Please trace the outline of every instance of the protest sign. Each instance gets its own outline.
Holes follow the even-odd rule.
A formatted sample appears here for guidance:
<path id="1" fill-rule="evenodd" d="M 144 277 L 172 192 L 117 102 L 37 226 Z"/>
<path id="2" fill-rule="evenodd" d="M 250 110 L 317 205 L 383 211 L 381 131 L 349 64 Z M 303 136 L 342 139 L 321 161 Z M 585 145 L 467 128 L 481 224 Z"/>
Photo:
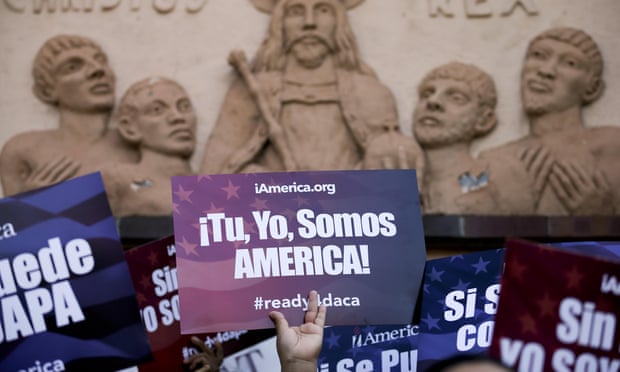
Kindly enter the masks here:
<path id="1" fill-rule="evenodd" d="M 180 335 L 180 319 L 177 274 L 175 255 L 176 252 L 173 235 L 129 250 L 125 253 L 135 288 L 140 308 L 140 313 L 148 335 L 154 359 L 150 362 L 144 363 L 138 366 L 141 372 L 150 371 L 183 371 L 183 360 L 199 351 L 190 341 L 192 335 Z M 216 341 L 223 345 L 224 355 L 230 355 L 275 335 L 275 330 L 262 330 L 256 331 L 239 330 L 195 335 L 205 342 L 207 346 L 212 347 Z M 208 307 L 206 301 L 203 306 Z"/>
<path id="2" fill-rule="evenodd" d="M 0 200 L 0 224 L 2 231 L 0 242 L 0 305 L 2 310 L 0 334 L 0 371 L 114 370 L 134 365 L 151 357 L 149 345 L 141 321 L 133 287 L 100 174 L 91 174 L 46 188 L 5 198 Z"/>
<path id="3" fill-rule="evenodd" d="M 599 256 L 605 258 L 620 258 L 620 242 L 604 241 L 579 241 L 577 242 L 557 242 L 551 243 L 548 245 L 573 251 L 577 253 L 581 252 L 593 256 Z"/>
<path id="4" fill-rule="evenodd" d="M 489 350 L 490 354 L 519 371 L 537 372 L 544 371 L 618 371 L 620 367 L 620 333 L 617 320 L 620 315 L 620 260 L 588 254 L 587 250 L 576 252 L 518 240 L 509 240 L 506 246 L 505 272 L 502 278 L 502 287 L 492 344 Z"/>
<path id="5" fill-rule="evenodd" d="M 425 248 L 415 170 L 393 170 L 389 171 L 349 171 L 270 173 L 172 177 L 175 234 L 181 315 L 181 332 L 186 333 L 205 332 L 232 329 L 255 329 L 273 327 L 267 315 L 272 310 L 280 310 L 292 323 L 301 322 L 308 292 L 316 288 L 322 303 L 328 306 L 330 325 L 384 324 L 405 324 L 411 321 L 425 262 Z"/>
<path id="6" fill-rule="evenodd" d="M 435 362 L 463 353 L 473 354 L 486 353 L 491 342 L 500 290 L 500 281 L 504 259 L 504 248 L 435 259 L 427 261 L 421 297 L 420 314 L 419 359 L 418 370 L 422 372 Z"/>
<path id="7" fill-rule="evenodd" d="M 338 326 L 325 328 L 322 350 L 318 362 L 318 372 L 336 371 L 343 372 L 366 371 L 408 371 L 415 372 L 418 358 L 418 344 L 419 326 L 411 324 L 404 325 L 354 326 Z"/>
<path id="8" fill-rule="evenodd" d="M 225 357 L 219 372 L 240 372 L 238 371 L 249 372 L 281 371 L 280 359 L 277 353 L 276 335 L 256 344 Z"/>

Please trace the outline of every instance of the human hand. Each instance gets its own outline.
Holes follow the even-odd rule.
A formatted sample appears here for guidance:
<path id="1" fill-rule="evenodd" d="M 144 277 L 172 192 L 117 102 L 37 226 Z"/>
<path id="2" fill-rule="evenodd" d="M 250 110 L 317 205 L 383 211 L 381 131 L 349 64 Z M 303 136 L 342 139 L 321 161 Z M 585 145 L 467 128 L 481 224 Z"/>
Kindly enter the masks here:
<path id="1" fill-rule="evenodd" d="M 24 181 L 24 190 L 28 191 L 51 185 L 72 178 L 78 171 L 81 165 L 80 163 L 63 155 L 62 155 L 46 163 L 41 167 L 32 171 Z"/>
<path id="2" fill-rule="evenodd" d="M 570 215 L 589 215 L 612 214 L 614 207 L 611 186 L 603 172 L 599 170 L 595 170 L 592 174 L 588 174 L 584 168 L 576 162 L 570 161 L 556 161 L 553 166 L 549 178 L 549 182 L 554 192 L 560 201 L 569 212 Z"/>
<path id="3" fill-rule="evenodd" d="M 277 350 L 281 365 L 282 372 L 316 372 L 317 368 L 318 358 L 321 350 L 324 328 L 326 317 L 326 310 L 325 305 L 318 305 L 318 293 L 313 289 L 309 294 L 308 308 L 304 318 L 304 323 L 299 326 L 290 327 L 286 319 L 283 314 L 277 311 L 272 311 L 269 315 L 275 326 L 277 334 Z"/>
<path id="4" fill-rule="evenodd" d="M 217 341 L 214 343 L 215 349 L 209 347 L 199 338 L 193 335 L 190 342 L 199 350 L 199 354 L 194 354 L 185 359 L 183 363 L 187 370 L 193 372 L 219 372 L 224 356 L 222 344 Z"/>
<path id="5" fill-rule="evenodd" d="M 533 183 L 533 186 L 536 197 L 535 205 L 537 206 L 542 196 L 544 188 L 550 173 L 554 160 L 549 150 L 542 145 L 537 145 L 520 149 L 518 157 L 523 164 Z"/>

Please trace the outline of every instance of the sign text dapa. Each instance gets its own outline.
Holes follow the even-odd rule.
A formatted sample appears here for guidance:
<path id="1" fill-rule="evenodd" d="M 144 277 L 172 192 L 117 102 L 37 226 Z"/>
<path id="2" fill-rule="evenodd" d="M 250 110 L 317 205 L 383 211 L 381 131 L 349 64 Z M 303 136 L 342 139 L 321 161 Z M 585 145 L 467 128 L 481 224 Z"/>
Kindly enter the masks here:
<path id="1" fill-rule="evenodd" d="M 95 262 L 91 247 L 85 239 L 73 239 L 63 245 L 59 237 L 54 237 L 47 240 L 47 246 L 41 248 L 35 253 L 22 253 L 10 258 L 0 260 L 0 303 L 2 311 L 0 322 L 0 343 L 9 342 L 28 337 L 47 330 L 45 315 L 53 314 L 52 322 L 59 328 L 86 320 L 69 280 L 73 276 L 89 274 L 94 268 Z"/>

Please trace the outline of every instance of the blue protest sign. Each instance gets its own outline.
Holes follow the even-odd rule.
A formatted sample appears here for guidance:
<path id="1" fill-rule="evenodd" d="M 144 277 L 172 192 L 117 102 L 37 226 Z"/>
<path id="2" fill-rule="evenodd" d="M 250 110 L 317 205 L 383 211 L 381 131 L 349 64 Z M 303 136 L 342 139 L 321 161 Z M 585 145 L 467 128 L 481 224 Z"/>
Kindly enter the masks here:
<path id="1" fill-rule="evenodd" d="M 100 175 L 92 174 L 46 188 L 5 198 L 0 200 L 0 224 L 2 231 L 0 242 L 0 371 L 38 370 L 113 370 L 128 367 L 150 358 L 150 348 L 142 325 L 131 279 Z"/>
<path id="2" fill-rule="evenodd" d="M 501 273 L 503 265 L 504 248 L 431 260 L 426 265 L 421 302 L 419 348 L 419 371 L 423 371 L 435 362 L 460 353 L 485 353 L 491 343 L 495 315 L 499 298 Z"/>

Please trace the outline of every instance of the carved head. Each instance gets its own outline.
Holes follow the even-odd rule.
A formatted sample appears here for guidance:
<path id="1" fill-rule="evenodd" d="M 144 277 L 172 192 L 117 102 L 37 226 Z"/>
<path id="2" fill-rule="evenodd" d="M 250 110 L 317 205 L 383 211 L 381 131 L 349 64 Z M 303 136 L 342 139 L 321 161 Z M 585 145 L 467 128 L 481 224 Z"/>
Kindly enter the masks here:
<path id="1" fill-rule="evenodd" d="M 267 36 L 257 53 L 254 63 L 254 70 L 260 72 L 264 71 L 283 70 L 287 55 L 292 55 L 306 67 L 311 68 L 319 66 L 327 55 L 334 55 L 336 66 L 347 69 L 359 69 L 358 52 L 356 42 L 347 17 L 346 8 L 340 0 L 279 0 L 272 9 L 272 17 Z"/>
<path id="2" fill-rule="evenodd" d="M 119 132 L 124 139 L 133 144 L 137 145 L 142 149 L 148 149 L 155 152 L 186 158 L 190 158 L 195 149 L 197 118 L 189 97 L 184 88 L 175 81 L 161 77 L 143 79 L 129 87 L 120 102 L 117 115 Z"/>
<path id="3" fill-rule="evenodd" d="M 599 48 L 591 37 L 581 30 L 570 28 L 555 28 L 544 31 L 534 38 L 529 44 L 522 72 L 521 89 L 523 104 L 526 112 L 531 115 L 538 115 L 550 112 L 561 112 L 573 107 L 579 107 L 595 101 L 604 92 L 604 83 L 602 79 L 603 61 Z"/>
<path id="4" fill-rule="evenodd" d="M 113 108 L 115 97 L 115 77 L 108 63 L 106 54 L 102 50 L 99 45 L 90 39 L 75 35 L 58 35 L 46 41 L 36 55 L 33 66 L 33 75 L 34 81 L 33 92 L 43 102 L 71 110 L 82 112 L 107 112 Z"/>
<path id="5" fill-rule="evenodd" d="M 418 88 L 418 101 L 414 112 L 413 131 L 416 138 L 422 147 L 441 147 L 457 143 L 470 143 L 473 139 L 485 135 L 495 128 L 497 121 L 495 110 L 497 99 L 495 85 L 491 77 L 485 72 L 473 65 L 456 62 L 451 62 L 434 69 L 425 76 Z"/>

